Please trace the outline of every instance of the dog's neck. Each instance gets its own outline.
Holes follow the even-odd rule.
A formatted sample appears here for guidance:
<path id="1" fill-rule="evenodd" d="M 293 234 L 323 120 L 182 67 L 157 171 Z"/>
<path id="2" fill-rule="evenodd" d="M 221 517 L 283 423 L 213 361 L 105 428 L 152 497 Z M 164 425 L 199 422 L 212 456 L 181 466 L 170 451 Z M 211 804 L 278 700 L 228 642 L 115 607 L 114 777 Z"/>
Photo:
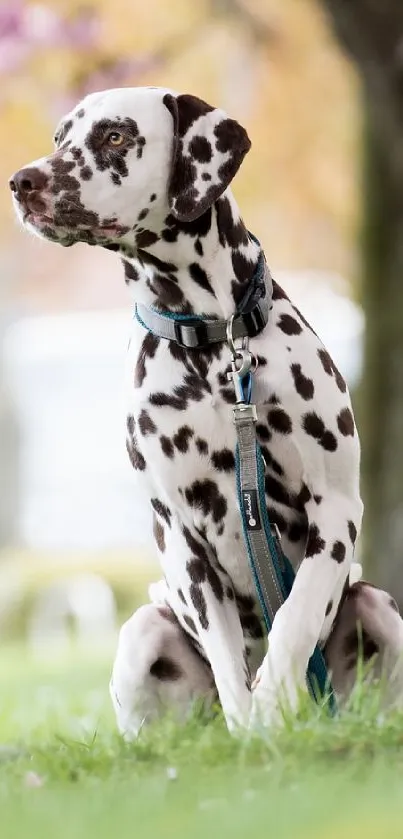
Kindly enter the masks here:
<path id="1" fill-rule="evenodd" d="M 123 251 L 126 282 L 131 286 L 135 301 L 164 311 L 210 315 L 226 318 L 233 314 L 254 274 L 261 248 L 250 236 L 240 216 L 238 207 L 231 193 L 228 189 L 207 212 L 193 222 L 188 223 L 177 221 L 166 207 L 164 211 L 156 207 L 131 235 L 132 239 L 126 237 Z"/>

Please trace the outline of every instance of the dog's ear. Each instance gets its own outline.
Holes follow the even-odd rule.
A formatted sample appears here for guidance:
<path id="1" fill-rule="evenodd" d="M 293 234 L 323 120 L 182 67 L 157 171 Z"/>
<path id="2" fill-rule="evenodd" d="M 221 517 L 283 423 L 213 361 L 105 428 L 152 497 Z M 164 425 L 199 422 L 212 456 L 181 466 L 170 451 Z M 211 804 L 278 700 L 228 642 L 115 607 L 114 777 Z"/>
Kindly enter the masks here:
<path id="1" fill-rule="evenodd" d="M 222 110 L 214 108 L 195 96 L 165 94 L 163 101 L 173 118 L 173 145 L 171 169 L 168 185 L 168 198 L 172 214 L 181 221 L 190 222 L 197 218 L 210 207 L 228 186 L 238 170 L 245 155 L 249 151 L 251 144 L 245 129 L 234 120 L 229 118 Z"/>

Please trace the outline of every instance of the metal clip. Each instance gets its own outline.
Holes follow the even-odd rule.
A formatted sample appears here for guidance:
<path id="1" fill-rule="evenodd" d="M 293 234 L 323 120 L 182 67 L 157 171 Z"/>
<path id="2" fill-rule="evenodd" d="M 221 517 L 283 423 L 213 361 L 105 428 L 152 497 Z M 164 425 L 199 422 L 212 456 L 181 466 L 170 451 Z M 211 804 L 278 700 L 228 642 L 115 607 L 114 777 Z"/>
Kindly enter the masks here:
<path id="1" fill-rule="evenodd" d="M 248 404 L 241 402 L 233 406 L 233 416 L 235 425 L 241 422 L 245 422 L 246 421 L 256 423 L 257 421 L 257 414 L 256 405 L 252 404 Z"/>
<path id="2" fill-rule="evenodd" d="M 233 360 L 231 365 L 232 369 L 227 375 L 227 378 L 233 382 L 236 398 L 236 403 L 245 401 L 242 379 L 250 372 L 252 359 L 249 351 L 243 352 L 242 350 L 238 355 L 236 360 Z M 239 368 L 237 368 L 237 361 L 239 359 L 241 363 Z"/>
<path id="3" fill-rule="evenodd" d="M 249 350 L 249 339 L 246 335 L 242 341 L 242 348 L 237 348 L 234 343 L 233 332 L 233 327 L 234 315 L 228 319 L 226 334 L 228 345 L 232 356 L 231 371 L 227 374 L 227 378 L 233 381 L 237 403 L 243 403 L 245 400 L 242 383 L 242 379 L 249 373 L 255 371 L 257 364 L 256 360 Z"/>

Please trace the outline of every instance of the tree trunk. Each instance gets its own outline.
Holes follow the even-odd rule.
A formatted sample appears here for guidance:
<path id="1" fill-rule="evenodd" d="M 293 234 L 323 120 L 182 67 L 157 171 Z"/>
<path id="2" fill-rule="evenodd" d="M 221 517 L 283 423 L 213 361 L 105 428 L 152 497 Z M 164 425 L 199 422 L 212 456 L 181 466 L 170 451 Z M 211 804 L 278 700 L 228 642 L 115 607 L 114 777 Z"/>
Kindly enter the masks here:
<path id="1" fill-rule="evenodd" d="M 363 134 L 363 173 L 362 298 L 366 321 L 364 380 L 359 398 L 358 422 L 363 446 L 362 479 L 365 508 L 364 521 L 364 557 L 365 575 L 372 581 L 389 589 L 402 607 L 403 603 L 403 12 L 403 0 L 322 0 L 324 7 L 329 11 L 338 37 L 355 64 L 363 82 L 364 129 Z"/>
<path id="2" fill-rule="evenodd" d="M 374 123 L 375 115 L 370 104 L 366 109 L 366 124 L 364 142 L 364 209 L 363 242 L 363 302 L 366 319 L 365 364 L 359 419 L 363 449 L 362 477 L 365 508 L 364 545 L 365 570 L 372 581 L 391 590 L 396 599 L 403 605 L 403 177 L 398 178 L 386 146 L 380 142 Z"/>

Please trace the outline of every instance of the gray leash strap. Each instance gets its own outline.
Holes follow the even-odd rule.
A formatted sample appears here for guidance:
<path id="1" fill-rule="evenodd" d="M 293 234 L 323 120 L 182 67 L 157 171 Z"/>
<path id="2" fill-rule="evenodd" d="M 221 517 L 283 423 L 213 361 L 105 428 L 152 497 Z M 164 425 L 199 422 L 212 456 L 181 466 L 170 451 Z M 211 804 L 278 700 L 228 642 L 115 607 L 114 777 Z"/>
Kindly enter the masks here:
<path id="1" fill-rule="evenodd" d="M 233 412 L 238 444 L 238 474 L 240 499 L 243 509 L 241 510 L 250 564 L 267 614 L 266 619 L 271 627 L 275 615 L 285 599 L 279 585 L 263 523 L 266 511 L 262 511 L 262 501 L 259 486 L 258 464 L 257 462 L 258 452 L 256 444 L 256 423 L 257 417 L 255 405 L 238 403 L 234 407 Z"/>
<path id="2" fill-rule="evenodd" d="M 283 570 L 283 557 L 277 536 L 273 536 L 266 509 L 264 487 L 261 483 L 264 479 L 261 463 L 259 468 L 258 458 L 262 456 L 257 444 L 256 435 L 257 412 L 256 405 L 250 403 L 253 373 L 256 368 L 256 362 L 249 350 L 248 338 L 243 339 L 242 348 L 236 348 L 234 341 L 233 326 L 234 318 L 228 320 L 226 339 L 232 355 L 232 369 L 228 376 L 233 382 L 236 398 L 236 403 L 233 408 L 233 414 L 237 437 L 237 486 L 239 503 L 249 563 L 254 578 L 267 628 L 271 628 L 275 614 L 284 602 L 285 596 L 279 581 L 279 575 Z M 245 381 L 248 381 L 249 393 L 245 399 Z"/>

